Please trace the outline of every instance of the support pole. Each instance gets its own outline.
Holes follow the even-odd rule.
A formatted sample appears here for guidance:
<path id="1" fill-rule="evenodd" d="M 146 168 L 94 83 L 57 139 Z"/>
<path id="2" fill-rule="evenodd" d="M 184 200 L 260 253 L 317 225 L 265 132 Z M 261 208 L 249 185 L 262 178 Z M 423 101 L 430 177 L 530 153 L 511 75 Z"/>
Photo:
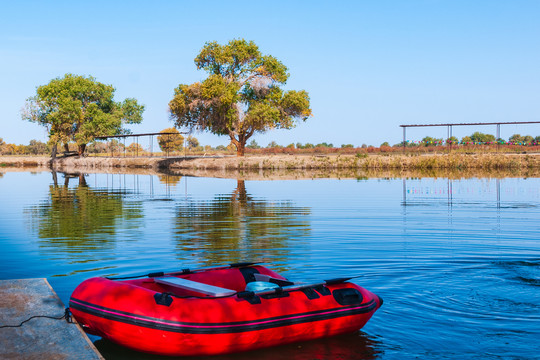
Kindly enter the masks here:
<path id="1" fill-rule="evenodd" d="M 403 144 L 402 142 L 403 147 L 403 151 L 405 154 L 406 146 L 406 128 L 404 125 L 403 130 Z"/>
<path id="2" fill-rule="evenodd" d="M 497 133 L 496 137 L 497 145 L 497 152 L 499 152 L 500 148 L 500 124 L 497 124 L 497 128 L 496 133 Z"/>
<path id="3" fill-rule="evenodd" d="M 452 131 L 452 127 L 450 124 L 449 129 L 449 138 L 450 140 L 453 136 Z M 450 146 L 450 152 L 452 149 L 452 140 L 451 139 L 449 144 Z"/>

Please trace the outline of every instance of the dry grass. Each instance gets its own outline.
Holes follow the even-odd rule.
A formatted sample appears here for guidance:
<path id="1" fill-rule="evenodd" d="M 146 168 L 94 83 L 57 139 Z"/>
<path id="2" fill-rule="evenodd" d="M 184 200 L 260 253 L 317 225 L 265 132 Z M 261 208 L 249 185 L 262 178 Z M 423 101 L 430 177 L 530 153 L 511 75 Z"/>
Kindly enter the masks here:
<path id="1" fill-rule="evenodd" d="M 394 154 L 390 155 L 367 155 L 363 156 L 345 155 L 313 156 L 291 155 L 231 157 L 191 158 L 115 158 L 110 157 L 98 158 L 72 158 L 60 159 L 52 163 L 48 157 L 0 157 L 0 173 L 10 171 L 48 171 L 53 170 L 72 173 L 82 172 L 87 173 L 130 173 L 137 174 L 217 177 L 253 180 L 335 178 L 352 178 L 356 179 L 377 178 L 440 177 L 452 179 L 474 177 L 540 177 L 540 155 L 491 155 L 487 154 L 467 155 L 463 154 L 441 155 L 424 155 L 410 156 Z"/>
<path id="2" fill-rule="evenodd" d="M 470 169 L 540 169 L 540 155 L 496 154 L 451 154 L 405 155 L 399 154 L 377 155 L 369 155 L 305 155 L 248 156 L 241 158 L 234 157 L 218 158 L 194 158 L 187 160 L 180 159 L 168 160 L 166 166 L 171 169 L 227 170 L 303 170 L 322 169 L 327 170 L 356 169 L 367 170 L 372 169 L 405 171 L 406 170 L 453 169 L 459 170 Z"/>
<path id="3" fill-rule="evenodd" d="M 72 157 L 57 159 L 53 161 L 47 157 L 16 157 L 6 156 L 0 157 L 0 168 L 26 167 L 43 167 L 63 171 L 78 171 L 121 169 L 167 169 L 173 171 L 179 170 L 216 171 L 242 171 L 246 172 L 275 171 L 298 173 L 302 171 L 318 170 L 325 173 L 339 171 L 346 172 L 371 171 L 395 171 L 400 172 L 413 171 L 449 170 L 453 171 L 476 170 L 488 171 L 497 170 L 528 172 L 540 170 L 540 154 L 469 154 L 457 153 L 455 154 L 382 154 L 370 155 L 366 154 L 346 155 L 339 154 L 317 155 L 258 155 L 241 157 L 231 156 L 173 158 L 153 157 Z"/>

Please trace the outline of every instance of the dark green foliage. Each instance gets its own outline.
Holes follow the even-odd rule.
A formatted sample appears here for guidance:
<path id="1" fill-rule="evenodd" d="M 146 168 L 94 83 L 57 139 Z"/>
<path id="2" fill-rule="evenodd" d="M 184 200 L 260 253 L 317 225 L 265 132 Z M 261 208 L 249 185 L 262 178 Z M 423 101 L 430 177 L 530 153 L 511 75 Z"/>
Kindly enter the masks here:
<path id="1" fill-rule="evenodd" d="M 442 142 L 442 138 L 435 138 L 428 136 L 427 136 L 423 138 L 422 141 L 424 144 L 424 146 L 433 146 L 440 145 Z"/>
<path id="2" fill-rule="evenodd" d="M 479 132 L 474 132 L 470 137 L 471 140 L 476 143 L 482 143 L 495 142 L 495 136 L 494 136 L 490 134 L 486 134 Z"/>
<path id="3" fill-rule="evenodd" d="M 91 76 L 87 77 L 70 74 L 66 74 L 63 78 L 57 78 L 50 81 L 47 85 L 39 86 L 36 91 L 36 95 L 27 99 L 26 106 L 21 115 L 23 120 L 34 122 L 46 127 L 49 134 L 49 143 L 56 148 L 56 144 L 67 144 L 73 140 L 79 147 L 79 154 L 83 153 L 87 145 L 97 136 L 119 135 L 127 131 L 122 128 L 123 124 L 141 123 L 144 106 L 138 104 L 135 99 L 127 99 L 122 102 L 117 102 L 113 100 L 115 89 L 110 85 L 104 85 Z"/>

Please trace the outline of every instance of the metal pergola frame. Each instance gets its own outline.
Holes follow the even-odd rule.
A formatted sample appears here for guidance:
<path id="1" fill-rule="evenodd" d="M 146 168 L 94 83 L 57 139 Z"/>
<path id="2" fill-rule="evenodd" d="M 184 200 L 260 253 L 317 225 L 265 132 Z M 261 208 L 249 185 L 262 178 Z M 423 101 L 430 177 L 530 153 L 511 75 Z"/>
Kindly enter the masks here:
<path id="1" fill-rule="evenodd" d="M 153 136 L 167 135 L 167 139 L 169 139 L 169 135 L 175 135 L 179 134 L 183 135 L 190 134 L 187 132 L 160 132 L 156 133 L 152 133 L 132 134 L 126 134 L 107 136 L 98 136 L 93 138 L 96 140 L 106 140 L 112 138 L 124 138 L 124 157 L 125 155 L 125 138 L 130 137 L 136 137 L 137 151 L 136 156 L 138 156 L 138 147 L 139 143 L 138 141 L 139 137 L 144 136 L 150 136 L 151 144 L 151 148 L 150 153 L 153 154 Z M 169 156 L 169 149 L 167 149 L 167 156 Z M 185 143 L 184 146 L 185 149 Z"/>
<path id="2" fill-rule="evenodd" d="M 398 125 L 403 128 L 403 148 L 406 149 L 406 128 L 411 127 L 434 127 L 447 126 L 447 140 L 452 136 L 452 126 L 472 126 L 493 125 L 497 125 L 497 137 L 496 135 L 497 140 L 500 139 L 500 125 L 505 125 L 528 124 L 536 124 L 540 123 L 540 121 L 520 121 L 516 122 L 496 122 L 474 123 L 457 123 L 435 124 L 416 124 L 404 125 Z"/>

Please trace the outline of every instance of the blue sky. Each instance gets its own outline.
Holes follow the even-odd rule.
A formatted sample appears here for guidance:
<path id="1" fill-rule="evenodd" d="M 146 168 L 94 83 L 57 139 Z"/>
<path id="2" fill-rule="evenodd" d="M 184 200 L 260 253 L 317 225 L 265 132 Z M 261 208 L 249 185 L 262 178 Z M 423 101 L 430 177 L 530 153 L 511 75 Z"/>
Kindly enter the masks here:
<path id="1" fill-rule="evenodd" d="M 98 81 L 115 86 L 117 101 L 132 96 L 146 106 L 143 124 L 130 127 L 134 133 L 156 132 L 172 125 L 168 118 L 167 106 L 177 85 L 205 79 L 206 73 L 196 70 L 193 60 L 205 43 L 211 41 L 225 43 L 234 38 L 253 40 L 263 53 L 275 56 L 289 68 L 290 76 L 286 88 L 309 91 L 314 116 L 292 130 L 271 131 L 253 137 L 259 144 L 265 145 L 272 141 L 285 145 L 294 142 L 378 145 L 385 140 L 393 144 L 401 141 L 402 131 L 398 124 L 512 121 L 540 121 L 540 1 L 462 1 L 458 0 L 358 1 L 98 1 L 86 2 L 64 1 L 28 1 L 2 2 L 0 21 L 0 137 L 9 143 L 26 144 L 32 139 L 47 140 L 43 127 L 20 120 L 20 111 L 27 98 L 35 94 L 36 87 L 67 73 L 94 76 Z M 502 126 L 501 135 L 506 138 L 515 133 L 540 135 L 540 125 Z M 446 128 L 408 129 L 408 139 L 419 140 L 425 136 L 446 137 Z M 197 132 L 197 137 L 203 145 L 228 145 L 228 138 Z M 477 130 L 495 135 L 495 127 L 469 127 L 453 128 L 454 135 L 461 137 Z"/>

